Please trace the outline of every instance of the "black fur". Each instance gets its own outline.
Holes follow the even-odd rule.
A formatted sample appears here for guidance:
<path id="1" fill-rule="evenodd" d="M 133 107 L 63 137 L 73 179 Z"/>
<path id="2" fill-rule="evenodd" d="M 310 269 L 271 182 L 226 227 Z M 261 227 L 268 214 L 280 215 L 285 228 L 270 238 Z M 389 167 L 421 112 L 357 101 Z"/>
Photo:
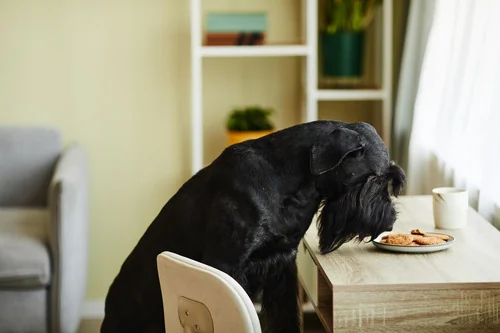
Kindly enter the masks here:
<path id="1" fill-rule="evenodd" d="M 189 179 L 167 203 L 131 252 L 111 286 L 106 299 L 105 318 L 101 329 L 102 333 L 121 332 L 164 333 L 164 323 L 162 302 L 156 266 L 156 256 L 163 251 L 171 251 L 215 267 L 234 277 L 253 299 L 261 296 L 264 331 L 293 333 L 299 332 L 296 255 L 298 244 L 308 228 L 318 208 L 322 208 L 319 224 L 320 247 L 323 254 L 332 251 L 353 238 L 361 240 L 378 236 L 381 232 L 391 229 L 397 215 L 390 197 L 390 189 L 397 197 L 405 179 L 404 170 L 390 161 L 387 149 L 373 127 L 365 123 L 350 124 L 332 121 L 318 121 L 294 126 L 261 138 L 228 147 L 214 162 Z"/>

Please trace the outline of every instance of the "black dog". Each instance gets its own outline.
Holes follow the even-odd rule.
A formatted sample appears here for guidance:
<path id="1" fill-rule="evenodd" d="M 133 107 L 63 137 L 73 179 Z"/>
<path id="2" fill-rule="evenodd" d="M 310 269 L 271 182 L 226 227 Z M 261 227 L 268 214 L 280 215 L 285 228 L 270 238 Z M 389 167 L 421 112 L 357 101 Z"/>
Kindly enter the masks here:
<path id="1" fill-rule="evenodd" d="M 374 238 L 384 231 L 392 229 L 396 214 L 390 194 L 397 196 L 405 180 L 405 175 L 402 169 L 390 161 L 386 147 L 374 128 L 365 123 L 350 124 L 332 121 L 316 121 L 287 128 L 264 137 L 228 147 L 213 163 L 196 174 L 170 199 L 147 230 L 125 262 L 110 288 L 107 297 L 101 333 L 121 332 L 164 333 L 164 317 L 156 263 L 156 256 L 163 251 L 171 251 L 215 267 L 234 277 L 252 298 L 261 297 L 263 326 L 270 332 L 299 333 L 296 255 L 298 246 L 318 209 L 322 208 L 319 224 L 320 248 L 323 253 L 333 251 L 344 243 L 354 239 Z"/>

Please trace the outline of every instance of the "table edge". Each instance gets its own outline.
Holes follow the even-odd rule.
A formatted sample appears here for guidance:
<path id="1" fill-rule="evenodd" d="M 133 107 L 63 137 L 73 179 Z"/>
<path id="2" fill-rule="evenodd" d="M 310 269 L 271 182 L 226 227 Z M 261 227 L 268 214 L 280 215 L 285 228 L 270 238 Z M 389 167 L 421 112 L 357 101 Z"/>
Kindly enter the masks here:
<path id="1" fill-rule="evenodd" d="M 401 291 L 444 290 L 485 290 L 500 289 L 500 282 L 451 282 L 453 283 L 446 282 L 441 283 L 430 283 L 424 284 L 420 283 L 416 284 L 386 284 L 354 285 L 356 286 L 348 285 L 333 285 L 332 290 L 335 292 L 367 292 L 390 291 Z"/>

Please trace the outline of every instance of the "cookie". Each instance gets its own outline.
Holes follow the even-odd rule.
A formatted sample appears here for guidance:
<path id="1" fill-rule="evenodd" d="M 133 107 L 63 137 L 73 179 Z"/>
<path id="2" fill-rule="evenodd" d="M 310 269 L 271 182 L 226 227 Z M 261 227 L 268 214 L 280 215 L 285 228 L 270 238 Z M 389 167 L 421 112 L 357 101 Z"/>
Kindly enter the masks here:
<path id="1" fill-rule="evenodd" d="M 413 235 L 413 240 L 420 245 L 435 245 L 442 244 L 446 243 L 446 241 L 442 239 L 436 237 L 430 236 Z"/>
<path id="2" fill-rule="evenodd" d="M 400 233 L 396 233 L 396 234 L 389 234 L 386 240 L 388 244 L 399 245 L 408 245 L 412 243 L 413 239 L 412 235 Z"/>
<path id="3" fill-rule="evenodd" d="M 413 229 L 415 230 L 411 230 L 411 234 L 418 235 L 426 235 L 425 231 L 423 231 L 420 229 Z"/>
<path id="4" fill-rule="evenodd" d="M 420 246 L 420 244 L 419 244 L 414 241 L 407 246 Z"/>
<path id="5" fill-rule="evenodd" d="M 451 238 L 449 236 L 440 234 L 428 234 L 424 231 L 420 229 L 414 229 L 410 231 L 412 235 L 417 235 L 431 237 L 439 238 L 445 241 L 447 241 Z"/>
<path id="6" fill-rule="evenodd" d="M 451 238 L 450 237 L 446 235 L 440 234 L 433 234 L 431 235 L 427 235 L 425 236 L 432 237 L 442 239 L 442 240 L 447 241 Z"/>

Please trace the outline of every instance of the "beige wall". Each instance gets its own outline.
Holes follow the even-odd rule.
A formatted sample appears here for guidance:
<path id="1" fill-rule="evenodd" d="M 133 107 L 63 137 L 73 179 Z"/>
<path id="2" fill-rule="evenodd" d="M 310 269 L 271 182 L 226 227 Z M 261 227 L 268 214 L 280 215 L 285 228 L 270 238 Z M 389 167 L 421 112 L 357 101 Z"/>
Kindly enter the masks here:
<path id="1" fill-rule="evenodd" d="M 184 0 L 151 0 L 135 1 L 113 0 L 66 0 L 26 1 L 5 0 L 0 2 L 0 122 L 4 124 L 48 124 L 61 129 L 65 142 L 77 140 L 85 147 L 89 155 L 91 171 L 91 193 L 90 270 L 87 299 L 102 299 L 123 261 L 162 206 L 189 176 L 190 159 L 189 152 L 189 74 L 189 2 Z M 206 60 L 205 79 L 206 117 L 207 161 L 215 157 L 225 145 L 224 118 L 231 108 L 249 103 L 260 103 L 280 110 L 274 119 L 280 128 L 298 119 L 297 99 L 299 62 L 295 59 L 221 60 Z M 272 25 L 270 39 L 296 37 L 299 29 L 293 24 L 299 12 L 298 6 L 288 6 L 289 0 L 274 0 L 271 8 L 273 17 L 284 14 L 287 18 L 282 25 Z M 232 1 L 212 1 L 212 7 L 232 6 Z M 251 9 L 266 8 L 266 0 L 252 2 Z"/>
<path id="2" fill-rule="evenodd" d="M 173 0 L 145 0 L 139 1 L 109 0 L 66 0 L 26 1 L 5 0 L 0 2 L 0 120 L 2 124 L 49 124 L 61 129 L 66 143 L 77 139 L 86 149 L 90 159 L 91 185 L 90 270 L 87 299 L 102 299 L 125 257 L 165 202 L 189 176 L 188 116 L 189 110 L 189 33 L 187 1 Z"/>
<path id="3" fill-rule="evenodd" d="M 189 176 L 190 157 L 189 136 L 189 74 L 189 2 L 185 0 L 22 0 L 2 0 L 0 4 L 0 124 L 43 124 L 55 126 L 62 131 L 65 142 L 77 140 L 87 149 L 91 171 L 91 211 L 89 281 L 87 299 L 103 299 L 122 262 L 163 205 Z M 299 61 L 295 59 L 278 59 L 211 59 L 205 61 L 205 115 L 206 163 L 215 157 L 225 145 L 224 127 L 225 117 L 231 108 L 250 103 L 257 103 L 276 108 L 278 112 L 274 119 L 279 128 L 290 125 L 299 120 Z M 207 9 L 269 9 L 271 18 L 269 40 L 293 40 L 299 37 L 299 1 L 281 0 L 256 0 L 252 1 L 210 0 Z M 338 116 L 353 117 L 342 103 L 342 110 Z M 357 112 L 353 119 L 362 119 L 367 115 Z"/>

